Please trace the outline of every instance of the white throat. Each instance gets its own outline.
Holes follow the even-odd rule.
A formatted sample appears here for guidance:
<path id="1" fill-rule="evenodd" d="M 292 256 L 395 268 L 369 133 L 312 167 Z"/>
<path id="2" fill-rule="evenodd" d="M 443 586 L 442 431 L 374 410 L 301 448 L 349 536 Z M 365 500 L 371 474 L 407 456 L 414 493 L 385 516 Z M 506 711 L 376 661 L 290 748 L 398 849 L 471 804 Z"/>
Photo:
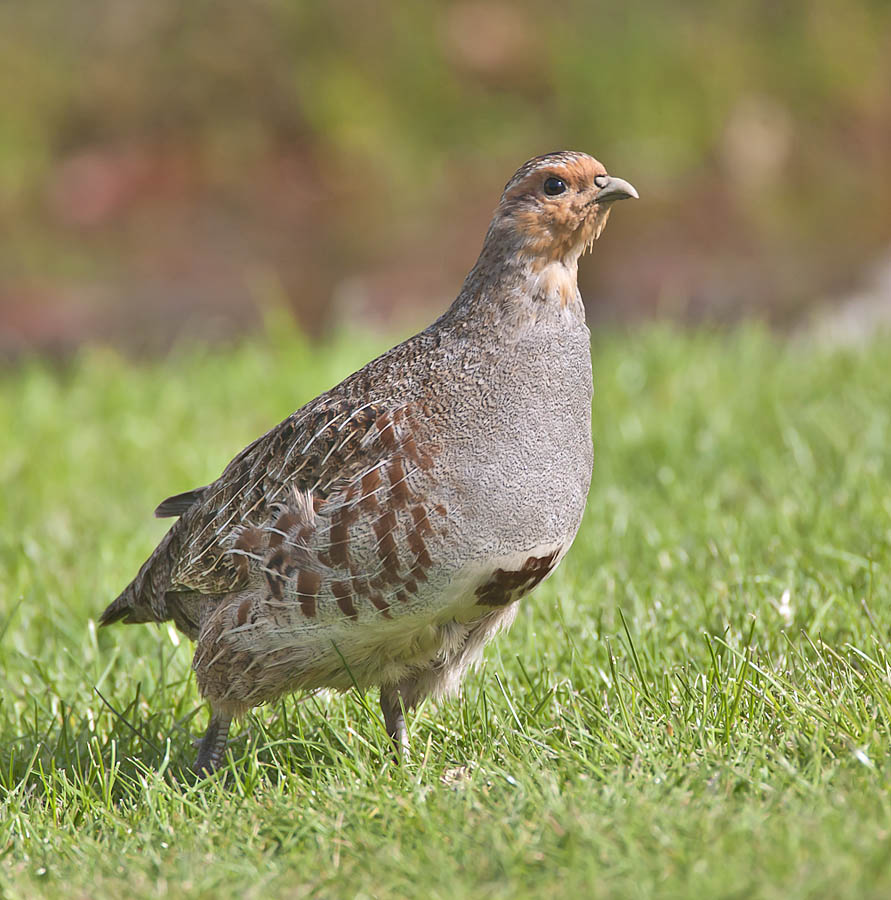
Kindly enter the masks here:
<path id="1" fill-rule="evenodd" d="M 536 298 L 548 303 L 557 303 L 564 307 L 573 304 L 578 294 L 577 279 L 577 258 L 569 260 L 556 260 L 547 262 L 542 265 L 531 267 L 530 276 L 530 291 Z"/>

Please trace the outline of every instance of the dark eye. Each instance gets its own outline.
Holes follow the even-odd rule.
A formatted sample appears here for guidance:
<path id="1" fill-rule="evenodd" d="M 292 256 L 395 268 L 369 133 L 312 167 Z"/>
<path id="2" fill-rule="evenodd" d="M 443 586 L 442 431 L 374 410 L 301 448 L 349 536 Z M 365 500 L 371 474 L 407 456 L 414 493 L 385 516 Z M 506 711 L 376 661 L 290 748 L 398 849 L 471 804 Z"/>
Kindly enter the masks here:
<path id="1" fill-rule="evenodd" d="M 544 181 L 543 188 L 546 195 L 553 196 L 558 195 L 564 192 L 567 187 L 566 183 L 561 179 L 557 177 L 551 176 Z"/>

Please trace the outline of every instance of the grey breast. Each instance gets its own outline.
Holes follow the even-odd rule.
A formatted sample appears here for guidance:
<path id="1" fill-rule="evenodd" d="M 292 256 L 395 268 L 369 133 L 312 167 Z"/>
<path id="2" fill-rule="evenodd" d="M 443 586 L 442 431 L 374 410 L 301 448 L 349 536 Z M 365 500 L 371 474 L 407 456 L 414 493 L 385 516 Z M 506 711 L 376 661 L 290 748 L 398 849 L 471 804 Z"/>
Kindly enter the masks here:
<path id="1" fill-rule="evenodd" d="M 565 319 L 527 330 L 514 342 L 509 354 L 500 353 L 495 367 L 481 367 L 476 393 L 465 401 L 455 435 L 439 462 L 446 506 L 463 547 L 454 549 L 467 559 L 525 550 L 547 542 L 572 541 L 581 520 L 592 473 L 591 414 L 592 385 L 589 334 L 583 322 L 568 328 Z"/>

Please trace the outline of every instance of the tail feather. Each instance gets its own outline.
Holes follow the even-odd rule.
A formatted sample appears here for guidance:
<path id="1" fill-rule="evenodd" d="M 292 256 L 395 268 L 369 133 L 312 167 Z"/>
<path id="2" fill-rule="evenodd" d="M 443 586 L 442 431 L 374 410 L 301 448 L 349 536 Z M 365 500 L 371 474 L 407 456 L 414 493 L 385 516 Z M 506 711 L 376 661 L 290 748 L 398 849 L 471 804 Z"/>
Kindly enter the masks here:
<path id="1" fill-rule="evenodd" d="M 98 620 L 101 627 L 120 621 L 127 623 L 162 622 L 171 618 L 167 597 L 172 566 L 174 562 L 178 541 L 176 537 L 177 525 L 174 525 L 167 533 L 133 580 L 103 612 Z"/>
<path id="2" fill-rule="evenodd" d="M 201 499 L 207 489 L 207 486 L 187 491 L 167 498 L 159 504 L 154 513 L 155 517 L 160 518 L 181 516 L 186 512 L 197 502 Z"/>
<path id="3" fill-rule="evenodd" d="M 112 603 L 108 605 L 99 618 L 99 627 L 107 626 L 122 620 L 129 622 L 129 618 L 131 603 L 128 589 L 116 598 Z"/>

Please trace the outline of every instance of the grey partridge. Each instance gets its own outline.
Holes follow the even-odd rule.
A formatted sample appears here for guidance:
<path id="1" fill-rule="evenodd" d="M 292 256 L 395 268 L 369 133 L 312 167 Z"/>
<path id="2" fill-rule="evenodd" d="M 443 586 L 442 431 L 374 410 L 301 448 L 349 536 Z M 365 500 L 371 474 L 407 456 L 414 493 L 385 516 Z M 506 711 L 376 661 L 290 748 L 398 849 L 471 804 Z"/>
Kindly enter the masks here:
<path id="1" fill-rule="evenodd" d="M 220 766 L 231 720 L 253 707 L 300 689 L 380 686 L 384 722 L 397 748 L 408 744 L 404 713 L 428 695 L 438 698 L 455 690 L 492 636 L 512 624 L 519 600 L 553 571 L 568 550 L 580 525 L 592 472 L 591 408 L 592 382 L 589 336 L 577 283 L 578 258 L 601 234 L 614 201 L 639 195 L 585 153 L 564 151 L 530 159 L 507 182 L 478 258 L 452 306 L 430 326 L 376 359 L 300 409 L 239 453 L 214 483 L 165 499 L 155 512 L 160 517 L 179 517 L 130 584 L 102 615 L 100 624 L 171 621 L 197 644 L 193 664 L 201 694 L 211 703 L 211 719 L 194 767 L 202 773 Z"/>

